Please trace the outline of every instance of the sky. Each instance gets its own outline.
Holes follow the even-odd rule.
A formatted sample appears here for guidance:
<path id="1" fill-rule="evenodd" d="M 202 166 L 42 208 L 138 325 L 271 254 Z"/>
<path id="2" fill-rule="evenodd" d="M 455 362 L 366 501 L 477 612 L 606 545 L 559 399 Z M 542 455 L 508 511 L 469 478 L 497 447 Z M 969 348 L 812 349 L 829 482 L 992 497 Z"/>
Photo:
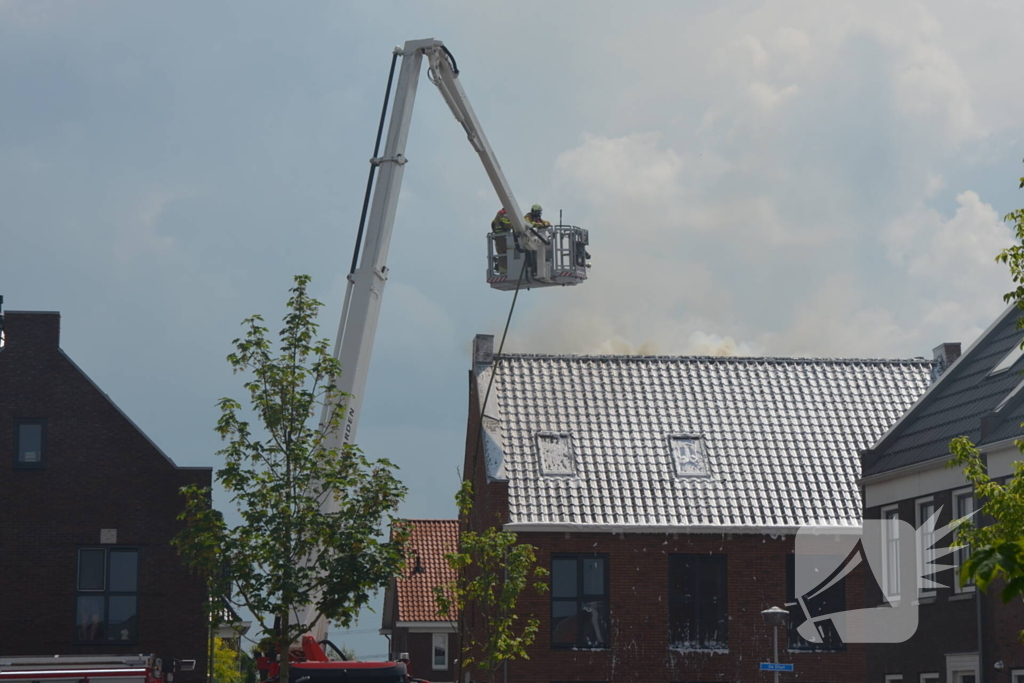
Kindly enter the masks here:
<path id="1" fill-rule="evenodd" d="M 1024 20 L 1024 5 L 1013 2 L 711 2 L 517 1 L 465 0 L 283 3 L 0 0 L 0 290 L 7 310 L 60 310 L 63 348 L 179 466 L 217 466 L 216 400 L 243 394 L 225 359 L 246 315 L 280 319 L 293 274 L 310 274 L 326 337 L 336 331 L 392 49 L 408 39 L 441 38 L 458 59 L 461 80 L 521 206 L 536 203 L 591 232 L 591 279 L 579 286 L 522 293 L 505 348 L 517 352 L 597 354 L 727 354 L 755 356 L 927 357 L 940 342 L 971 343 L 999 313 L 1012 281 L 992 257 L 1014 237 L 1000 217 L 1024 204 L 1020 189 L 1024 100 L 1015 72 L 1024 55 L 1016 30 Z M 451 517 L 464 447 L 471 343 L 475 333 L 500 334 L 512 295 L 487 287 L 485 234 L 499 203 L 473 150 L 437 92 L 422 79 L 406 152 L 408 158 L 388 263 L 390 269 L 357 441 L 367 454 L 396 461 L 410 492 L 399 513 L 412 518 Z M 351 632 L 334 636 L 366 656 L 387 652 L 380 636 Z M 365 613 L 355 630 L 379 628 L 379 614 Z"/>

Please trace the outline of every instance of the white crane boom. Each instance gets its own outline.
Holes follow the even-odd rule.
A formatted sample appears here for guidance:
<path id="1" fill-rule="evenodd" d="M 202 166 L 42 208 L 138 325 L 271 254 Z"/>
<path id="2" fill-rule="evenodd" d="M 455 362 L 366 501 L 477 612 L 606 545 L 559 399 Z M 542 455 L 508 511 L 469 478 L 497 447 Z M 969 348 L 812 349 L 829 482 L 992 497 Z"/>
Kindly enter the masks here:
<path id="1" fill-rule="evenodd" d="M 334 354 L 344 371 L 336 380 L 337 388 L 349 396 L 342 407 L 342 428 L 325 442 L 326 448 L 338 448 L 354 443 L 388 270 L 386 263 L 406 160 L 404 156 L 423 57 L 428 59 L 430 80 L 436 85 L 479 156 L 511 224 L 519 251 L 536 254 L 532 259 L 520 258 L 519 275 L 524 288 L 574 284 L 586 278 L 585 263 L 570 277 L 563 271 L 560 277 L 552 273 L 552 263 L 560 263 L 558 254 L 552 255 L 551 234 L 547 238 L 528 225 L 460 83 L 454 59 L 441 41 L 433 39 L 408 41 L 394 52 L 402 58 L 386 140 L 382 154 L 370 162 L 378 168 L 378 176 L 372 197 L 361 256 L 349 276 Z M 319 619 L 310 631 L 317 641 L 323 640 L 327 627 L 324 619 Z M 309 624 L 318 614 L 311 604 L 303 613 L 296 615 L 301 623 Z M 324 508 L 334 512 L 334 500 L 328 497 Z M 323 420 L 327 420 L 332 406 L 325 406 Z M 512 287 L 491 284 L 500 290 Z M 578 227 L 571 229 L 586 235 Z"/>

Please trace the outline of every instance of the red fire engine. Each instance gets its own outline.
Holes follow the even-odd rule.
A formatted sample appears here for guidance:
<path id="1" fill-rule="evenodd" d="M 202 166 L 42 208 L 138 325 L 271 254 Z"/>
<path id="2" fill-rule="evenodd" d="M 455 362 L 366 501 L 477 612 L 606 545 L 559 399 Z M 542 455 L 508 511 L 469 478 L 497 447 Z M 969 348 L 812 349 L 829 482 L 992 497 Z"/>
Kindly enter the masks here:
<path id="1" fill-rule="evenodd" d="M 37 657 L 30 656 L 0 657 L 0 683 L 91 683 L 172 683 L 175 670 L 188 671 L 194 668 L 195 660 L 173 660 L 166 669 L 162 660 L 154 655 L 84 655 Z"/>
<path id="2" fill-rule="evenodd" d="M 385 683 L 430 683 L 422 679 L 413 678 L 408 674 L 405 662 L 379 662 L 331 661 L 320 644 L 311 635 L 302 637 L 302 650 L 289 652 L 289 683 Z M 257 658 L 257 666 L 265 683 L 278 680 L 280 667 L 275 657 L 261 656 Z M 343 656 L 330 641 L 321 641 L 335 649 L 339 656 Z"/>

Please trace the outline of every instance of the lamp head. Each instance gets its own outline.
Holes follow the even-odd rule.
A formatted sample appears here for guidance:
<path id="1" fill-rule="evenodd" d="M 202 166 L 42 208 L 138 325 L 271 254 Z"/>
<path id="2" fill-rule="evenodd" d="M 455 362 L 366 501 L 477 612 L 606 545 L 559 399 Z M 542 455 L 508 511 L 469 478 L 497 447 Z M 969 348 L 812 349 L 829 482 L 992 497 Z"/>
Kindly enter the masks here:
<path id="1" fill-rule="evenodd" d="M 761 614 L 768 624 L 776 627 L 785 625 L 789 616 L 788 611 L 775 606 L 774 606 L 769 609 L 762 611 Z"/>

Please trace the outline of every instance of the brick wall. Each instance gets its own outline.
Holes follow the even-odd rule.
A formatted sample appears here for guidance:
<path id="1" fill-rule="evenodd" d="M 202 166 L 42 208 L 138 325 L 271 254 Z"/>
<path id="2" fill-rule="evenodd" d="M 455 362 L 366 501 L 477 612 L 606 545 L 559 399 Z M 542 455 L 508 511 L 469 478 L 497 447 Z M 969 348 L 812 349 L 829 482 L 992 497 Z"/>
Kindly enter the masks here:
<path id="1" fill-rule="evenodd" d="M 551 649 L 549 622 L 550 597 L 530 595 L 523 601 L 520 613 L 531 613 L 541 620 L 541 630 L 527 660 L 510 665 L 510 681 L 771 681 L 771 675 L 759 672 L 758 663 L 772 660 L 772 628 L 765 624 L 760 612 L 772 606 L 784 606 L 786 595 L 786 556 L 793 552 L 793 538 L 756 535 L 573 534 L 556 533 L 522 533 L 519 540 L 539 547 L 538 562 L 549 569 L 551 553 L 606 553 L 609 557 L 611 644 L 609 650 L 584 652 Z M 668 558 L 672 553 L 711 553 L 727 555 L 727 608 L 729 619 L 728 653 L 680 652 L 669 649 Z M 787 680 L 838 683 L 864 681 L 864 647 L 850 644 L 845 652 L 830 653 L 788 652 L 786 629 L 780 629 L 780 661 L 794 663 L 797 673 L 787 675 Z M 854 574 L 846 584 L 848 609 L 863 603 L 863 583 Z"/>
<path id="2" fill-rule="evenodd" d="M 0 489 L 5 493 L 0 513 L 0 655 L 147 653 L 198 660 L 196 673 L 179 675 L 179 682 L 204 679 L 207 635 L 203 613 L 204 587 L 184 567 L 169 542 L 181 527 L 175 518 L 183 507 L 179 487 L 190 483 L 211 484 L 209 468 L 179 468 L 166 458 L 58 348 L 60 317 L 55 313 L 8 312 L 5 317 L 6 346 L 0 352 Z M 117 529 L 116 545 L 139 549 L 138 642 L 127 646 L 112 644 L 75 645 L 75 596 L 78 548 L 100 545 L 100 529 Z M 47 420 L 43 469 L 14 469 L 15 419 L 40 418 Z"/>
<path id="3" fill-rule="evenodd" d="M 940 673 L 940 683 L 946 680 L 946 654 L 978 652 L 978 596 L 973 593 L 957 593 L 952 588 L 954 579 L 952 569 L 937 574 L 936 580 L 949 587 L 935 589 L 935 596 L 920 600 L 917 631 L 907 642 L 896 644 L 868 644 L 867 680 L 884 680 L 884 674 L 902 674 L 905 680 L 918 680 L 921 673 Z M 1017 633 L 1024 628 L 1024 602 L 1017 600 L 1004 606 L 997 596 L 1001 587 L 993 586 L 987 595 L 981 595 L 982 635 L 983 655 L 979 682 L 1010 683 L 1010 670 L 1024 667 L 1024 648 Z M 941 507 L 938 526 L 948 524 L 952 519 L 953 490 L 944 490 L 932 494 L 936 508 Z M 896 502 L 900 519 L 916 527 L 915 498 Z M 866 591 L 867 607 L 874 607 L 882 602 L 881 588 L 876 582 L 868 581 Z M 865 519 L 880 519 L 882 506 L 865 510 Z M 1005 668 L 1000 673 L 993 667 L 996 661 L 1003 661 Z M 952 542 L 952 538 L 940 539 L 940 546 Z"/>
<path id="4" fill-rule="evenodd" d="M 455 680 L 454 661 L 455 655 L 452 649 L 455 641 L 455 634 L 449 634 L 449 647 L 448 668 L 440 670 L 433 669 L 433 633 L 409 633 L 407 637 L 407 644 L 410 660 L 409 671 L 413 676 L 434 682 L 449 682 Z"/>

